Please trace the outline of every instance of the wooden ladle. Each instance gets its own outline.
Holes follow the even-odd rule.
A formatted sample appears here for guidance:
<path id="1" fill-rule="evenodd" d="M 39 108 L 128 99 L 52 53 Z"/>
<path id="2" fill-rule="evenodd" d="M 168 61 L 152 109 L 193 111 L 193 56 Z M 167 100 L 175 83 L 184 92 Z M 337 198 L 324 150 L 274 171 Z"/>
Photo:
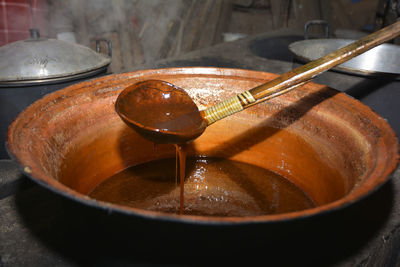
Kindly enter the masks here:
<path id="1" fill-rule="evenodd" d="M 115 107 L 117 112 L 123 120 L 145 138 L 157 143 L 172 143 L 179 144 L 191 141 L 201 135 L 208 126 L 221 119 L 261 102 L 283 94 L 307 82 L 315 76 L 355 57 L 390 39 L 394 38 L 400 34 L 400 21 L 397 22 L 367 36 L 314 61 L 294 69 L 266 83 L 239 94 L 204 110 L 200 111 L 190 97 L 184 90 L 165 81 L 153 80 L 143 81 L 132 85 L 123 90 L 117 98 Z"/>

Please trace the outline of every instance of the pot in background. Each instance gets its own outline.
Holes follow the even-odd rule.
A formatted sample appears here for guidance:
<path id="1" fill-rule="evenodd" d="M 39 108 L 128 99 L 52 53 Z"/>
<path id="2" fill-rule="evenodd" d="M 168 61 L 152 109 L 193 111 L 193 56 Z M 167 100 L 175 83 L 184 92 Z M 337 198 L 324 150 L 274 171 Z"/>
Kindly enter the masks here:
<path id="1" fill-rule="evenodd" d="M 1 145 L 0 150 L 0 159 L 8 157 L 4 145 L 8 126 L 17 115 L 25 108 L 36 100 L 49 93 L 60 89 L 77 82 L 104 74 L 111 61 L 110 57 L 94 51 L 87 47 L 54 39 L 41 38 L 36 30 L 31 30 L 31 39 L 19 41 L 0 47 L 0 141 Z"/>
<path id="2" fill-rule="evenodd" d="M 399 79 L 400 73 L 400 46 L 386 43 L 378 46 L 344 63 L 337 66 L 333 70 L 355 75 L 390 78 L 395 78 Z M 310 62 L 324 56 L 345 46 L 355 41 L 350 39 L 335 39 L 312 39 L 293 42 L 289 45 L 289 49 L 296 59 L 302 62 Z"/>

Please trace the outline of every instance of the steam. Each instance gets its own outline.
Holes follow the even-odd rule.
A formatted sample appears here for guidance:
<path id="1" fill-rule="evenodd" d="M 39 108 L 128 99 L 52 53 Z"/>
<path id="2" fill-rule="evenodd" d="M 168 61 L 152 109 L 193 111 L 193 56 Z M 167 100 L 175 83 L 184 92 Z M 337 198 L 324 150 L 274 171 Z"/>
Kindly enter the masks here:
<path id="1" fill-rule="evenodd" d="M 12 24 L 17 26 L 17 23 L 27 24 L 28 28 L 38 28 L 42 37 L 54 38 L 83 45 L 95 49 L 96 39 L 109 40 L 113 45 L 112 72 L 121 72 L 129 70 L 140 64 L 153 62 L 160 59 L 177 55 L 198 47 L 199 42 L 203 45 L 212 40 L 215 33 L 210 29 L 210 25 L 215 28 L 216 22 L 208 23 L 208 16 L 212 11 L 220 10 L 222 4 L 231 0 L 205 1 L 189 0 L 55 0 L 28 0 L 31 10 L 27 9 L 33 16 L 16 16 Z M 27 30 L 25 39 L 30 36 Z M 103 49 L 107 50 L 107 46 L 103 44 Z M 218 11 L 213 13 L 218 15 Z"/>

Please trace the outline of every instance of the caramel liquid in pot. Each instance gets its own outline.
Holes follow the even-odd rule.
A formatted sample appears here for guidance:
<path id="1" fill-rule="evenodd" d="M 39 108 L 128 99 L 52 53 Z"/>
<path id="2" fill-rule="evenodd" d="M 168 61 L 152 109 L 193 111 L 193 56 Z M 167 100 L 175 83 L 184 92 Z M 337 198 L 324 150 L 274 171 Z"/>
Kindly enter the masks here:
<path id="1" fill-rule="evenodd" d="M 180 185 L 176 184 L 175 176 L 176 172 L 174 158 L 157 160 L 131 167 L 120 172 L 109 178 L 100 184 L 88 195 L 92 198 L 126 206 L 155 211 L 179 214 L 207 216 L 252 216 L 283 213 L 316 207 L 314 203 L 301 189 L 285 178 L 266 169 L 252 165 L 222 158 L 196 157 L 187 157 L 185 165 L 185 157 L 180 158 L 180 172 L 186 174 L 183 184 L 183 178 Z"/>
<path id="2" fill-rule="evenodd" d="M 196 105 L 186 91 L 167 82 L 156 80 L 150 80 L 137 83 L 125 89 L 118 97 L 116 104 L 116 110 L 122 120 L 134 129 L 145 138 L 155 143 L 174 144 L 176 149 L 176 163 L 165 160 L 151 162 L 130 168 L 115 175 L 98 185 L 91 193 L 89 197 L 117 204 L 130 206 L 143 209 L 183 214 L 223 216 L 248 216 L 274 214 L 305 209 L 315 206 L 309 197 L 300 189 L 283 177 L 264 169 L 254 166 L 225 159 L 193 158 L 187 160 L 185 148 L 185 144 L 201 135 L 208 124 Z M 175 184 L 179 173 L 179 189 Z"/>

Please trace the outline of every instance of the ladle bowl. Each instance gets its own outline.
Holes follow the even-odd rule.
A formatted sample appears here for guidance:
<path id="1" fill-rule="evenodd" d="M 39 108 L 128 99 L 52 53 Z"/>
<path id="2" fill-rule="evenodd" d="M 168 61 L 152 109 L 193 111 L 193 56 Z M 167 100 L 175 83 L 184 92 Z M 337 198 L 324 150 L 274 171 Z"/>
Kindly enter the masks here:
<path id="1" fill-rule="evenodd" d="M 153 80 L 147 80 L 127 87 L 117 98 L 115 108 L 118 114 L 125 123 L 134 129 L 145 138 L 159 144 L 160 138 L 165 143 L 175 144 L 180 142 L 180 140 L 190 141 L 196 138 L 203 133 L 207 125 L 200 115 L 198 108 L 187 93 L 182 89 L 165 81 Z M 171 126 L 177 125 L 182 127 L 177 129 L 171 128 Z M 174 115 L 177 119 L 170 120 Z"/>
<path id="2" fill-rule="evenodd" d="M 185 89 L 199 108 L 205 108 L 245 90 L 276 78 L 276 74 L 235 69 L 209 68 L 174 68 L 168 69 L 146 70 L 109 76 L 74 85 L 48 95 L 34 103 L 18 116 L 9 129 L 7 143 L 10 156 L 18 163 L 25 174 L 36 182 L 62 195 L 87 205 L 148 220 L 217 225 L 279 222 L 307 217 L 343 208 L 358 201 L 373 192 L 388 180 L 398 163 L 398 142 L 394 132 L 386 121 L 365 105 L 341 92 L 311 82 L 288 93 L 244 110 L 208 127 L 207 131 L 191 143 L 188 151 L 189 155 L 227 158 L 261 167 L 281 175 L 299 187 L 316 203 L 317 207 L 300 211 L 271 215 L 236 217 L 192 216 L 150 211 L 91 199 L 88 195 L 94 187 L 114 174 L 131 166 L 158 159 L 175 157 L 174 147 L 168 144 L 156 145 L 143 138 L 123 122 L 114 110 L 116 98 L 124 88 L 140 81 L 155 79 L 167 81 Z"/>

